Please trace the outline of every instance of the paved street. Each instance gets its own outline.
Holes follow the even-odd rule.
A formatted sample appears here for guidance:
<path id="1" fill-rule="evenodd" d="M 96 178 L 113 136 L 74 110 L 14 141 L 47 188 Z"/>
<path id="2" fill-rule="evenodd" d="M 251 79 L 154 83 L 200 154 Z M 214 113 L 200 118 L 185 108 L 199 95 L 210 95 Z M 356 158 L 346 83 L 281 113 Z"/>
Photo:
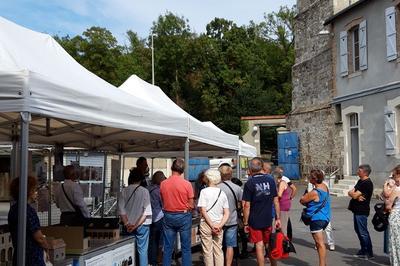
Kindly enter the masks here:
<path id="1" fill-rule="evenodd" d="M 349 265 L 355 266 L 390 265 L 388 256 L 383 253 L 383 233 L 379 233 L 374 230 L 371 223 L 368 224 L 373 244 L 376 259 L 368 261 L 352 257 L 359 249 L 359 243 L 356 235 L 353 229 L 352 214 L 347 210 L 348 198 L 340 198 L 332 197 L 332 207 L 334 234 L 336 242 L 336 251 L 327 251 L 328 259 L 328 265 L 342 266 Z M 280 261 L 278 265 L 313 266 L 318 264 L 317 252 L 313 247 L 313 241 L 308 229 L 299 220 L 302 207 L 298 202 L 300 195 L 295 199 L 292 211 L 292 218 L 294 242 L 297 253 L 293 255 L 288 259 Z M 203 265 L 201 261 L 201 252 L 195 252 L 193 265 Z M 240 265 L 256 265 L 254 257 L 247 260 L 240 261 Z M 303 192 L 305 187 L 299 187 L 299 194 Z M 376 201 L 372 201 L 371 208 L 372 208 Z M 373 217 L 370 214 L 370 219 Z M 174 265 L 179 265 L 179 261 L 178 263 Z"/>

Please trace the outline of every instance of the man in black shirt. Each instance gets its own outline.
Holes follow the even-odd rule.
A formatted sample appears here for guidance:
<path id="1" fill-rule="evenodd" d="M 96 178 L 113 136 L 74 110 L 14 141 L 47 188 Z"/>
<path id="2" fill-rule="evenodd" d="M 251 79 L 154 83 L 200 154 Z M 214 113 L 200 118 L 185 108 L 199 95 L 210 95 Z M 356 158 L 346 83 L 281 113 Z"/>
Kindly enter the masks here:
<path id="1" fill-rule="evenodd" d="M 348 194 L 351 198 L 349 205 L 349 210 L 353 212 L 354 229 L 359 239 L 361 247 L 359 251 L 355 256 L 360 258 L 367 259 L 372 259 L 373 257 L 372 242 L 368 231 L 367 224 L 368 218 L 370 211 L 370 202 L 373 192 L 373 184 L 369 176 L 371 172 L 371 167 L 366 164 L 359 166 L 357 173 L 360 178 L 355 186 Z"/>

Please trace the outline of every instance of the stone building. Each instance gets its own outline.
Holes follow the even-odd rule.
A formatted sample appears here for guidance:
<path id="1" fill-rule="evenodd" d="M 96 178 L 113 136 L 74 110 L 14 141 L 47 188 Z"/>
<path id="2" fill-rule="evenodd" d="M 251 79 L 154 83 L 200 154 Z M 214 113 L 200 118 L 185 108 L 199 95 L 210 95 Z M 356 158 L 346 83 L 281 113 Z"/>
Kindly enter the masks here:
<path id="1" fill-rule="evenodd" d="M 392 168 L 400 162 L 399 128 L 400 106 L 400 58 L 397 54 L 400 50 L 400 0 L 359 0 L 328 19 L 325 23 L 331 27 L 334 82 L 335 93 L 332 103 L 340 112 L 342 128 L 340 135 L 343 139 L 343 174 L 348 175 L 355 175 L 359 164 L 367 163 L 371 165 L 373 171 L 372 176 L 377 186 L 381 186 Z"/>
<path id="2" fill-rule="evenodd" d="M 296 42 L 296 62 L 293 68 L 293 106 L 286 125 L 292 131 L 299 133 L 301 161 L 305 175 L 309 167 L 315 166 L 325 169 L 339 168 L 342 176 L 355 176 L 359 164 L 367 163 L 372 166 L 375 181 L 378 187 L 389 174 L 390 169 L 400 162 L 400 75 L 398 53 L 400 49 L 400 0 L 360 0 L 356 1 L 340 0 L 298 0 L 298 13 L 295 26 Z M 341 186 L 344 192 L 351 184 L 346 181 Z"/>
<path id="3" fill-rule="evenodd" d="M 300 162 L 303 176 L 307 174 L 312 167 L 318 167 L 330 173 L 342 165 L 342 141 L 339 135 L 341 127 L 337 120 L 335 106 L 331 104 L 335 93 L 333 81 L 332 52 L 331 39 L 329 33 L 330 28 L 323 25 L 325 21 L 341 8 L 345 6 L 344 1 L 324 0 L 297 0 L 298 13 L 295 19 L 295 46 L 296 60 L 292 70 L 293 79 L 292 109 L 287 120 L 287 127 L 293 132 L 297 132 L 299 136 Z"/>

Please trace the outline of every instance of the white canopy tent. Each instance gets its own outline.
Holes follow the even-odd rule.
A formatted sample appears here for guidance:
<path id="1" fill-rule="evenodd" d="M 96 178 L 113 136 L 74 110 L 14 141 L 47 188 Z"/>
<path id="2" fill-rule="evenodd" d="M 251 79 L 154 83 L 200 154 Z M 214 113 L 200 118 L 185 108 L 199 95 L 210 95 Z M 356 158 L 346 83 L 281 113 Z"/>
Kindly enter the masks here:
<path id="1" fill-rule="evenodd" d="M 237 162 L 240 162 L 240 156 L 251 157 L 256 157 L 256 148 L 239 140 L 238 136 L 226 133 L 210 121 L 206 122 L 201 122 L 189 114 L 176 104 L 157 86 L 155 86 L 141 79 L 134 74 L 119 87 L 119 88 L 125 92 L 134 95 L 150 106 L 167 114 L 173 114 L 177 116 L 187 117 L 187 122 L 189 131 L 187 136 L 191 140 L 195 140 L 217 146 L 223 147 L 227 150 L 220 150 L 210 149 L 196 150 L 190 149 L 190 156 L 198 156 L 233 157 L 237 157 Z M 146 156 L 153 157 L 174 157 L 181 156 L 182 152 L 177 151 L 173 152 L 161 152 L 156 153 L 152 152 L 146 152 Z M 131 153 L 127 155 L 136 157 L 141 155 L 137 153 Z M 237 167 L 237 176 L 239 176 L 240 167 Z M 189 157 L 184 158 L 188 159 Z"/>
<path id="2" fill-rule="evenodd" d="M 18 239 L 17 257 L 19 266 L 25 265 L 26 209 L 28 143 L 51 144 L 59 143 L 66 146 L 115 152 L 142 151 L 177 151 L 188 150 L 189 146 L 188 136 L 191 140 L 190 150 L 223 150 L 227 149 L 239 150 L 234 141 L 238 137 L 227 134 L 204 134 L 204 126 L 196 122 L 188 123 L 187 115 L 154 108 L 133 95 L 117 89 L 81 66 L 49 35 L 35 32 L 17 25 L 0 17 L 0 142 L 14 142 L 18 139 L 21 144 L 20 157 L 20 185 Z M 184 155 L 188 159 L 188 151 Z"/>
<path id="3" fill-rule="evenodd" d="M 123 91 L 141 99 L 147 105 L 163 113 L 175 115 L 179 117 L 186 117 L 187 120 L 188 136 L 190 140 L 194 140 L 202 143 L 206 143 L 218 147 L 222 147 L 229 150 L 235 151 L 239 150 L 238 144 L 239 140 L 238 136 L 226 133 L 216 126 L 210 127 L 193 117 L 176 104 L 157 86 L 155 86 L 141 79 L 135 75 L 130 76 L 119 88 Z"/>
<path id="4" fill-rule="evenodd" d="M 238 151 L 239 156 L 248 157 L 256 157 L 257 155 L 257 151 L 255 147 L 249 144 L 248 144 L 241 140 L 239 140 L 239 153 Z M 202 123 L 211 129 L 213 129 L 216 131 L 220 131 L 224 132 L 222 130 L 210 121 L 207 121 Z"/>

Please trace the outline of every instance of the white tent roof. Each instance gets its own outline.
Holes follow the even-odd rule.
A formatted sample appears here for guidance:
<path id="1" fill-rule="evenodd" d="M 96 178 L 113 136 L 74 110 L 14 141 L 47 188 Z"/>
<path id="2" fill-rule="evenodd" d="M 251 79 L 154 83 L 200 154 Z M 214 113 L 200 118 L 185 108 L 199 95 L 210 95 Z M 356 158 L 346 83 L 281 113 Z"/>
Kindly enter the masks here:
<path id="1" fill-rule="evenodd" d="M 124 82 L 119 88 L 123 91 L 139 98 L 149 106 L 163 113 L 185 118 L 186 117 L 189 130 L 189 139 L 232 150 L 239 150 L 239 140 L 238 136 L 226 133 L 215 125 L 211 127 L 198 120 L 189 114 L 177 105 L 158 87 L 146 82 L 135 75 L 132 75 L 129 79 Z"/>
<path id="2" fill-rule="evenodd" d="M 241 156 L 248 157 L 256 157 L 257 155 L 257 151 L 255 147 L 240 140 L 239 147 L 239 153 Z"/>
<path id="3" fill-rule="evenodd" d="M 239 154 L 240 156 L 249 157 L 256 157 L 257 155 L 257 151 L 255 147 L 242 141 L 243 140 L 239 140 Z M 214 128 L 212 129 L 219 131 L 217 130 L 223 131 L 213 123 L 211 121 L 207 121 L 202 123 L 204 124 L 210 128 Z"/>
<path id="4" fill-rule="evenodd" d="M 13 133 L 12 126 L 18 122 L 18 112 L 25 111 L 32 113 L 32 120 L 30 128 L 30 142 L 35 143 L 47 144 L 62 143 L 67 146 L 81 147 L 92 149 L 118 151 L 152 151 L 183 150 L 185 139 L 188 135 L 188 128 L 187 117 L 176 112 L 168 112 L 163 109 L 156 109 L 141 99 L 116 88 L 87 70 L 79 64 L 49 35 L 35 32 L 17 25 L 0 17 L 0 141 L 11 141 Z M 218 135 L 206 143 L 206 137 L 195 137 L 201 133 L 194 132 L 190 149 L 199 150 L 214 144 L 216 149 L 237 149 L 237 147 L 223 144 L 219 145 L 218 139 L 223 137 Z M 201 131 L 198 127 L 193 129 Z"/>

